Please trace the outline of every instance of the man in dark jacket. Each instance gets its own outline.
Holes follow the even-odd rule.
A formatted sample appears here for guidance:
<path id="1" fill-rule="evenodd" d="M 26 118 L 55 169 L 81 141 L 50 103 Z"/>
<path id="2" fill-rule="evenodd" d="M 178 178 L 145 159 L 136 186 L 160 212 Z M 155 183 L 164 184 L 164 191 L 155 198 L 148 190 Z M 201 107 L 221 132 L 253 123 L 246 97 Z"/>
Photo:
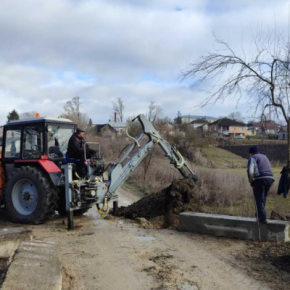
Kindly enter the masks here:
<path id="1" fill-rule="evenodd" d="M 274 180 L 273 174 L 270 163 L 268 159 L 264 154 L 260 154 L 257 146 L 252 146 L 249 150 L 250 157 L 248 161 L 248 165 L 247 169 L 249 181 L 253 189 L 255 199 L 257 207 L 259 221 L 267 224 L 267 218 L 266 214 L 265 209 L 267 194 Z"/>
<path id="2" fill-rule="evenodd" d="M 89 146 L 86 146 L 86 157 L 84 155 L 84 147 L 85 142 L 83 137 L 85 133 L 83 129 L 77 128 L 75 133 L 71 136 L 69 141 L 67 150 L 67 154 L 69 158 L 79 159 L 79 161 L 75 163 L 76 165 L 76 170 L 79 176 L 81 177 L 85 177 L 87 172 L 87 168 L 85 163 L 85 159 L 87 158 L 91 158 L 95 151 L 89 148 Z"/>

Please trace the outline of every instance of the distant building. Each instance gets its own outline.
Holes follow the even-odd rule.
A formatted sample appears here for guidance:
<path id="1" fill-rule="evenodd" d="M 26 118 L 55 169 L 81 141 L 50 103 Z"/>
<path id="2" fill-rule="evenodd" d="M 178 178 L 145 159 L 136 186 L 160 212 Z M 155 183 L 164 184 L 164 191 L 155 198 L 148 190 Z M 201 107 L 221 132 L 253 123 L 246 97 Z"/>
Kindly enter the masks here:
<path id="1" fill-rule="evenodd" d="M 280 128 L 280 125 L 274 122 L 270 121 L 268 122 L 263 122 L 261 128 L 262 135 L 263 134 L 269 135 L 268 134 L 276 135 Z"/>
<path id="2" fill-rule="evenodd" d="M 121 133 L 125 132 L 127 125 L 127 123 L 125 122 L 119 122 L 109 121 L 108 124 L 109 125 L 113 128 L 119 133 Z"/>
<path id="3" fill-rule="evenodd" d="M 247 131 L 246 135 L 249 136 L 256 136 L 258 133 L 260 127 L 259 124 L 261 123 L 254 122 L 247 125 Z"/>
<path id="4" fill-rule="evenodd" d="M 108 123 L 102 124 L 94 124 L 91 130 L 90 128 L 90 131 L 94 134 L 105 136 L 117 135 L 121 134 L 126 131 L 127 123 L 125 122 L 119 122 L 109 121 Z"/>
<path id="5" fill-rule="evenodd" d="M 234 136 L 241 135 L 245 136 L 247 131 L 247 127 L 245 123 L 238 121 L 226 118 L 222 118 L 208 124 L 209 131 L 217 136 L 220 135 Z"/>
<path id="6" fill-rule="evenodd" d="M 202 128 L 203 130 L 207 130 L 208 128 L 208 124 L 211 123 L 207 120 L 203 118 L 204 119 L 197 119 L 189 123 L 192 125 L 193 129 L 199 129 L 197 128 L 201 129 Z"/>
<path id="7" fill-rule="evenodd" d="M 197 130 L 204 131 L 208 131 L 208 124 L 204 124 L 198 127 L 197 126 Z"/>
<path id="8" fill-rule="evenodd" d="M 92 133 L 93 131 L 93 134 L 104 136 L 110 136 L 115 135 L 119 132 L 110 125 L 108 124 L 96 124 L 91 130 Z"/>
<path id="9" fill-rule="evenodd" d="M 266 121 L 262 122 L 255 122 L 248 124 L 247 129 L 247 135 L 252 136 L 259 134 L 270 135 L 276 135 L 279 130 L 281 126 L 273 121 Z"/>
<path id="10" fill-rule="evenodd" d="M 209 116 L 190 115 L 184 115 L 180 117 L 181 122 L 182 124 L 187 123 L 191 123 L 191 122 L 196 120 L 199 119 L 204 119 L 208 121 L 210 123 L 217 120 L 217 118 Z M 177 120 L 177 119 L 178 118 L 174 119 L 175 124 Z"/>
<path id="11" fill-rule="evenodd" d="M 279 130 L 277 132 L 278 140 L 287 140 L 288 138 L 287 126 L 281 126 Z"/>

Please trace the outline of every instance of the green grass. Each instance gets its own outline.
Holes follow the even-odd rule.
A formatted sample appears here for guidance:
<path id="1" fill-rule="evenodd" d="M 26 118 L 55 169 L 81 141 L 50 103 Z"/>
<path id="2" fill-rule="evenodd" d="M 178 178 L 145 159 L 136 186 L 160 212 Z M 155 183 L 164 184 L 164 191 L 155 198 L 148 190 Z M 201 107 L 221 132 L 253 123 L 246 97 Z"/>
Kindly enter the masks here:
<path id="1" fill-rule="evenodd" d="M 228 215 L 239 216 L 250 217 L 254 217 L 256 209 L 255 210 L 254 198 L 250 198 L 240 203 L 230 206 L 220 206 L 206 205 L 202 206 L 202 211 L 208 213 L 223 214 Z M 273 210 L 285 216 L 290 216 L 290 197 L 286 198 L 276 195 L 274 196 L 272 195 L 267 198 L 266 208 L 266 212 L 269 219 Z"/>
<path id="2" fill-rule="evenodd" d="M 216 170 L 220 171 L 225 172 L 247 175 L 246 169 L 248 160 L 225 150 L 215 147 L 210 147 L 208 148 L 203 148 L 202 153 L 204 157 L 208 159 L 209 163 L 211 163 L 213 168 L 210 170 Z M 253 197 L 251 196 L 242 201 L 244 202 L 233 204 L 232 206 L 212 205 L 214 204 L 202 206 L 202 211 L 212 213 L 233 215 L 240 216 L 254 216 L 255 210 Z M 276 195 L 277 189 L 280 177 L 281 167 L 272 167 L 273 172 L 275 181 L 271 189 L 271 193 L 268 198 L 267 202 L 266 211 L 269 217 L 270 217 L 272 211 L 275 210 L 281 214 L 290 216 L 290 196 L 285 199 L 281 196 Z"/>
<path id="3" fill-rule="evenodd" d="M 224 203 L 223 198 L 227 199 L 226 196 L 227 185 L 224 185 L 224 191 L 221 192 L 221 197 L 217 199 L 217 202 L 209 204 L 202 205 L 202 212 L 249 217 L 254 217 L 255 213 L 255 208 L 252 190 L 246 179 L 243 188 L 239 188 L 232 194 L 237 195 L 243 192 L 248 192 L 246 196 L 241 200 L 233 198 L 233 204 L 225 206 Z M 210 147 L 208 148 L 203 148 L 202 151 L 203 156 L 212 164 L 212 168 L 207 168 L 209 176 L 211 171 L 220 171 L 226 173 L 230 173 L 234 175 L 238 175 L 247 176 L 246 168 L 248 160 L 225 150 L 215 147 Z M 281 167 L 273 167 L 272 169 L 274 174 L 275 182 L 271 189 L 271 192 L 267 200 L 266 211 L 269 218 L 270 218 L 271 212 L 274 210 L 285 216 L 290 216 L 290 196 L 286 199 L 276 194 L 280 176 Z M 136 182 L 129 179 L 124 185 L 131 189 L 137 196 L 142 197 L 152 193 L 149 189 L 141 186 Z M 205 184 L 204 186 L 208 186 L 208 190 L 214 193 L 215 189 Z M 204 181 L 209 182 L 210 178 L 206 177 Z"/>
<path id="4" fill-rule="evenodd" d="M 226 150 L 216 147 L 210 147 L 206 148 L 203 148 L 202 151 L 203 156 L 208 159 L 209 163 L 213 164 L 213 168 L 223 170 L 231 169 L 232 172 L 245 172 L 247 165 L 248 160 Z M 280 173 L 282 169 L 281 167 L 272 167 L 272 170 L 275 176 L 279 174 L 280 177 Z"/>
<path id="5" fill-rule="evenodd" d="M 207 148 L 203 148 L 202 151 L 203 156 L 207 159 L 214 169 L 215 168 L 246 168 L 247 164 L 247 159 L 241 157 L 226 150 L 216 147 L 209 147 Z"/>

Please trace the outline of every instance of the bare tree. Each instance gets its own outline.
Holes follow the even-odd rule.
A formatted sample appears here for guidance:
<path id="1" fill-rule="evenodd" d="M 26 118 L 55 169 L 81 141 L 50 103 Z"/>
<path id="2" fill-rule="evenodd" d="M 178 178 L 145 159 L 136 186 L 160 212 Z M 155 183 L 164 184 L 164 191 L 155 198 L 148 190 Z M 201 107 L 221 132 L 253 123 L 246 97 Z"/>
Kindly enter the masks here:
<path id="1" fill-rule="evenodd" d="M 75 116 L 75 117 L 79 118 L 80 113 L 81 115 L 80 108 L 81 104 L 79 95 L 78 97 L 77 95 L 76 97 L 72 98 L 72 100 L 66 102 L 66 103 L 63 108 L 65 112 L 64 114 L 71 116 Z"/>
<path id="2" fill-rule="evenodd" d="M 115 112 L 116 112 L 119 118 L 120 122 L 123 122 L 124 116 L 124 112 L 125 106 L 123 101 L 122 98 L 118 98 L 116 102 L 112 102 L 113 106 L 114 113 Z"/>
<path id="3" fill-rule="evenodd" d="M 243 117 L 241 112 L 237 111 L 235 112 L 233 112 L 228 115 L 228 118 L 234 120 L 243 121 L 244 118 Z"/>
<path id="4" fill-rule="evenodd" d="M 89 119 L 87 115 L 87 114 L 81 112 L 80 107 L 81 109 L 81 104 L 80 97 L 76 96 L 77 97 L 72 98 L 72 100 L 66 102 L 63 108 L 64 109 L 64 113 L 59 117 L 61 117 L 69 119 L 79 126 L 80 127 L 85 130 L 88 128 Z"/>
<path id="5" fill-rule="evenodd" d="M 243 48 L 240 54 L 231 48 L 228 43 L 214 35 L 216 44 L 219 46 L 211 52 L 209 52 L 202 56 L 195 62 L 190 64 L 186 71 L 182 72 L 182 79 L 189 78 L 194 79 L 194 86 L 214 79 L 216 83 L 210 88 L 208 97 L 200 104 L 202 106 L 219 101 L 224 101 L 230 97 L 237 96 L 237 103 L 243 98 L 248 98 L 249 104 L 253 105 L 256 111 L 264 111 L 267 107 L 271 106 L 277 115 L 282 115 L 288 126 L 288 160 L 287 165 L 290 170 L 290 128 L 289 115 L 290 111 L 289 94 L 290 85 L 289 81 L 290 71 L 290 46 L 287 37 L 276 31 L 258 34 L 254 39 L 255 52 L 246 54 Z"/>
<path id="6" fill-rule="evenodd" d="M 36 114 L 36 111 L 27 111 L 29 112 L 24 112 L 20 114 L 19 119 L 20 119 L 35 118 Z"/>
<path id="7" fill-rule="evenodd" d="M 149 109 L 148 112 L 148 120 L 154 124 L 160 117 L 162 113 L 162 108 L 158 105 L 155 104 L 155 102 L 151 101 L 149 106 L 148 109 Z"/>

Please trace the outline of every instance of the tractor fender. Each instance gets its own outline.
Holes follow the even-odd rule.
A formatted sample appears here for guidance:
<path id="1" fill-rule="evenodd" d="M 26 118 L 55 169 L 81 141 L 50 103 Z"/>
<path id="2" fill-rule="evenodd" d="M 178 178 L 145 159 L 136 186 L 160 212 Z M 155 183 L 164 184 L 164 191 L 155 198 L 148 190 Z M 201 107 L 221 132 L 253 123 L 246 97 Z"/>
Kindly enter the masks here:
<path id="1" fill-rule="evenodd" d="M 59 185 L 63 184 L 64 180 L 64 176 L 61 169 L 52 161 L 48 160 L 35 160 L 31 159 L 33 160 L 15 160 L 15 166 L 17 167 L 25 165 L 37 164 L 40 165 L 44 172 L 45 171 L 47 173 L 50 178 L 52 182 L 55 186 L 59 186 Z"/>

